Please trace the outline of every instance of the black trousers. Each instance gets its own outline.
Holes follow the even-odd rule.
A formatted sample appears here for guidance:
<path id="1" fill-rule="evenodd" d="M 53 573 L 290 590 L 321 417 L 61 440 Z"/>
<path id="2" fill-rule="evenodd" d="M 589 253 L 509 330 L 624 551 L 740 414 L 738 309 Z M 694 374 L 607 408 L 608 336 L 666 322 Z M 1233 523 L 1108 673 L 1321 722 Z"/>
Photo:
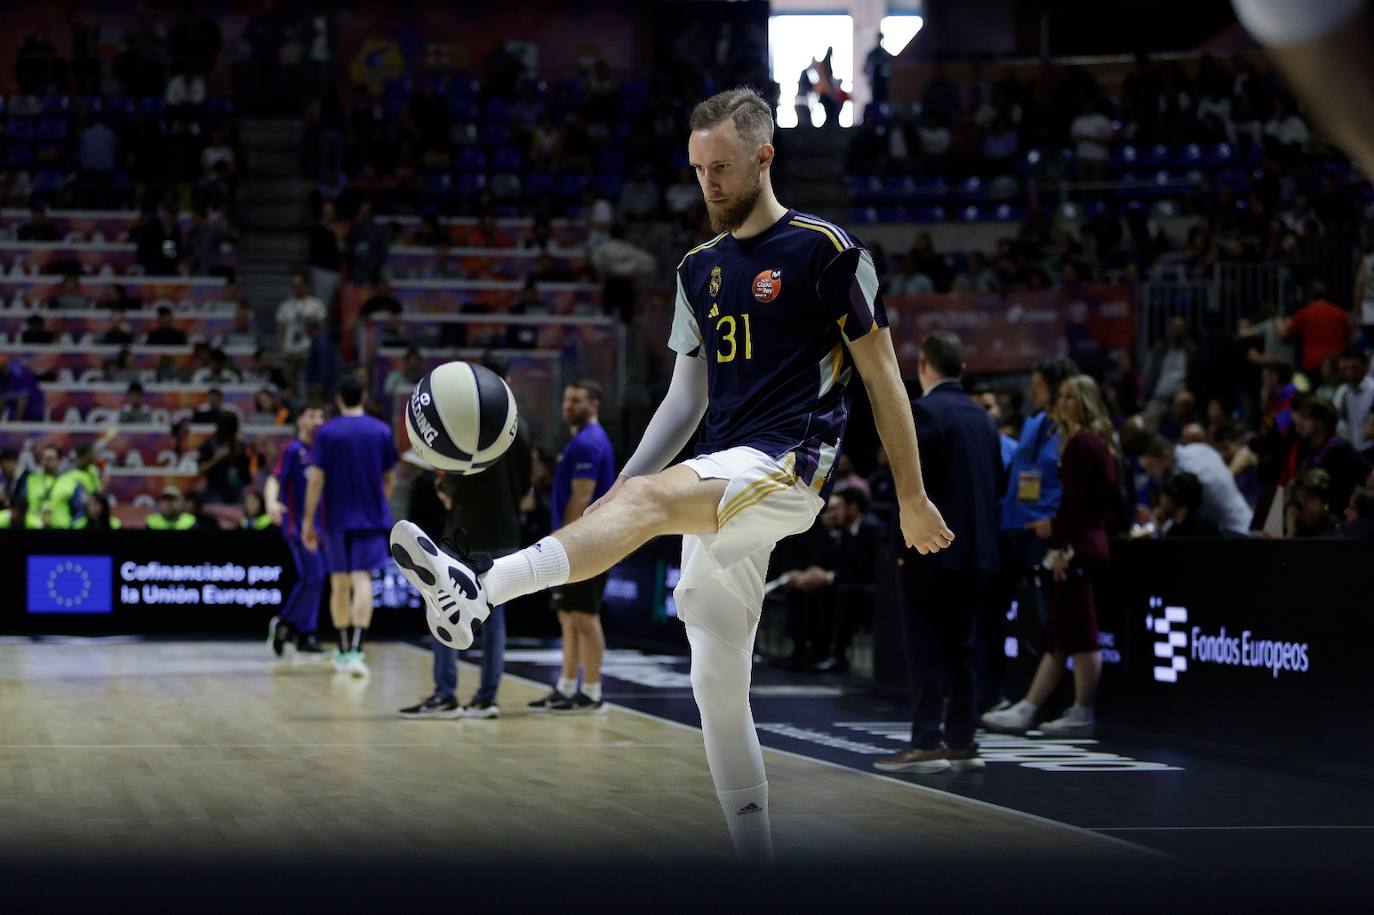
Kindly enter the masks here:
<path id="1" fill-rule="evenodd" d="M 959 749 L 973 743 L 976 721 L 974 674 L 974 626 L 981 595 L 985 594 L 984 575 L 974 570 L 944 570 L 927 563 L 924 557 L 907 557 L 902 570 L 905 609 L 902 618 L 913 707 L 912 747 L 931 750 L 942 744 Z"/>

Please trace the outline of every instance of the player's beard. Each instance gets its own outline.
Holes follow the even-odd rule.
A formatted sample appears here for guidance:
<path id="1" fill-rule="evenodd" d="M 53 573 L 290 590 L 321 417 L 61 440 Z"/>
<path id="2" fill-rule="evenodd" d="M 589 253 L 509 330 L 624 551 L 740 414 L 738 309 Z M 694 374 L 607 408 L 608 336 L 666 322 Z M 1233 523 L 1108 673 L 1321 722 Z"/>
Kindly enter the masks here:
<path id="1" fill-rule="evenodd" d="M 761 170 L 754 175 L 752 185 L 739 195 L 719 204 L 706 203 L 707 209 L 712 231 L 719 233 L 738 229 L 751 215 L 762 192 Z"/>

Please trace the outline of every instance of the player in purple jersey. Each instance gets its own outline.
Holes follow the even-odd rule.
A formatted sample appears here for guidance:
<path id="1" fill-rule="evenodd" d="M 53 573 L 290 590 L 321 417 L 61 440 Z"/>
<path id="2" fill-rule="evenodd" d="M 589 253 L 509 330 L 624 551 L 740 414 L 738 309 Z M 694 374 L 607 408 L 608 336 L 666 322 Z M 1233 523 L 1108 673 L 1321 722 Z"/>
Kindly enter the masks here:
<path id="1" fill-rule="evenodd" d="M 320 554 L 304 547 L 301 538 L 309 450 L 317 430 L 324 421 L 322 408 L 306 407 L 296 418 L 297 436 L 281 448 L 264 492 L 267 511 L 273 523 L 279 527 L 291 553 L 298 577 L 279 616 L 274 616 L 269 625 L 269 642 L 276 655 L 280 657 L 287 642 L 294 640 L 299 651 L 316 653 L 320 651 L 315 635 L 319 608 L 325 581 L 325 572 Z"/>
<path id="2" fill-rule="evenodd" d="M 863 381 L 892 468 L 903 541 L 923 555 L 946 549 L 955 538 L 924 489 L 912 412 L 888 329 L 871 255 L 839 226 L 782 207 L 771 189 L 773 110 L 752 88 L 719 93 L 693 110 L 688 148 L 717 238 L 689 251 L 678 271 L 677 303 L 669 345 L 677 354 L 670 388 L 612 489 L 577 520 L 527 549 L 499 559 L 446 553 L 413 524 L 401 521 L 391 533 L 392 553 L 408 579 L 426 595 L 431 632 L 464 648 L 472 640 L 471 624 L 486 619 L 491 604 L 596 576 L 655 536 L 683 534 L 683 559 L 675 599 L 691 649 L 691 683 L 701 716 L 707 761 L 737 854 L 753 861 L 771 857 L 767 780 L 749 703 L 752 657 L 769 555 L 778 539 L 810 529 L 832 479 L 849 405 L 847 387 L 855 371 Z M 704 453 L 668 468 L 705 416 Z"/>
<path id="3" fill-rule="evenodd" d="M 389 501 L 398 457 L 391 429 L 384 423 L 363 413 L 363 385 L 352 377 L 341 384 L 336 400 L 341 415 L 325 422 L 317 432 L 310 450 L 301 539 L 307 549 L 321 551 L 331 581 L 331 617 L 340 634 L 340 646 L 333 658 L 335 667 L 361 677 L 368 673 L 362 650 L 363 634 L 370 625 L 373 609 L 372 572 L 383 567 L 387 558 L 387 532 L 392 523 Z"/>
<path id="4" fill-rule="evenodd" d="M 551 604 L 558 615 L 562 635 L 563 663 L 560 677 L 549 695 L 528 704 L 531 711 L 549 711 L 561 714 L 593 714 L 605 711 L 599 674 L 606 644 L 600 617 L 607 577 L 605 573 L 583 581 L 564 585 L 551 591 Z M 598 418 L 603 396 L 601 386 L 589 380 L 580 380 L 564 389 L 563 416 L 574 435 L 556 461 L 551 496 L 551 522 L 555 531 L 577 520 L 589 506 L 611 489 L 617 475 L 612 445 Z M 584 672 L 582 690 L 577 689 L 578 667 Z"/>

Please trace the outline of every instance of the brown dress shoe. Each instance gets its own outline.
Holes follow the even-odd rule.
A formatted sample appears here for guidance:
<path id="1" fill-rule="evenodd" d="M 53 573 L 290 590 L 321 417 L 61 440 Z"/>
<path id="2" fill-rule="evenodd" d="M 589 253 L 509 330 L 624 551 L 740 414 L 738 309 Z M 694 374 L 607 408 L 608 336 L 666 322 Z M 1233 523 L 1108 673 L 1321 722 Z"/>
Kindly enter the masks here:
<path id="1" fill-rule="evenodd" d="M 880 757 L 873 762 L 874 768 L 882 772 L 897 773 L 931 773 L 945 771 L 951 768 L 947 749 L 943 747 L 928 749 L 919 749 L 912 747 L 888 756 Z"/>
<path id="2" fill-rule="evenodd" d="M 985 766 L 985 762 L 979 755 L 979 747 L 976 742 L 960 749 L 946 748 L 945 753 L 952 769 L 959 771 L 982 770 Z"/>

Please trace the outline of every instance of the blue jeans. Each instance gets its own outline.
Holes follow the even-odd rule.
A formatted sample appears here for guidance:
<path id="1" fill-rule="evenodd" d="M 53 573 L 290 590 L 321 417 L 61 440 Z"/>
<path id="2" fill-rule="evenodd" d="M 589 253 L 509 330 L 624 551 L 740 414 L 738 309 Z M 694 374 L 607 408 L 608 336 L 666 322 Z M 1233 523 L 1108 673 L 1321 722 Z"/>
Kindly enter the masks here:
<path id="1" fill-rule="evenodd" d="M 473 701 L 477 703 L 494 703 L 503 670 L 506 629 L 503 604 L 494 607 L 486 621 L 481 624 L 477 636 L 482 652 L 480 665 L 481 673 L 481 683 Z M 431 636 L 430 643 L 434 658 L 433 673 L 436 694 L 443 698 L 456 698 L 458 681 L 457 668 L 458 650 L 447 646 Z"/>
<path id="2" fill-rule="evenodd" d="M 285 535 L 285 539 L 292 555 L 297 575 L 297 579 L 280 613 L 280 617 L 297 635 L 309 635 L 316 631 L 320 606 L 326 579 L 321 554 L 306 549 L 298 536 Z"/>

